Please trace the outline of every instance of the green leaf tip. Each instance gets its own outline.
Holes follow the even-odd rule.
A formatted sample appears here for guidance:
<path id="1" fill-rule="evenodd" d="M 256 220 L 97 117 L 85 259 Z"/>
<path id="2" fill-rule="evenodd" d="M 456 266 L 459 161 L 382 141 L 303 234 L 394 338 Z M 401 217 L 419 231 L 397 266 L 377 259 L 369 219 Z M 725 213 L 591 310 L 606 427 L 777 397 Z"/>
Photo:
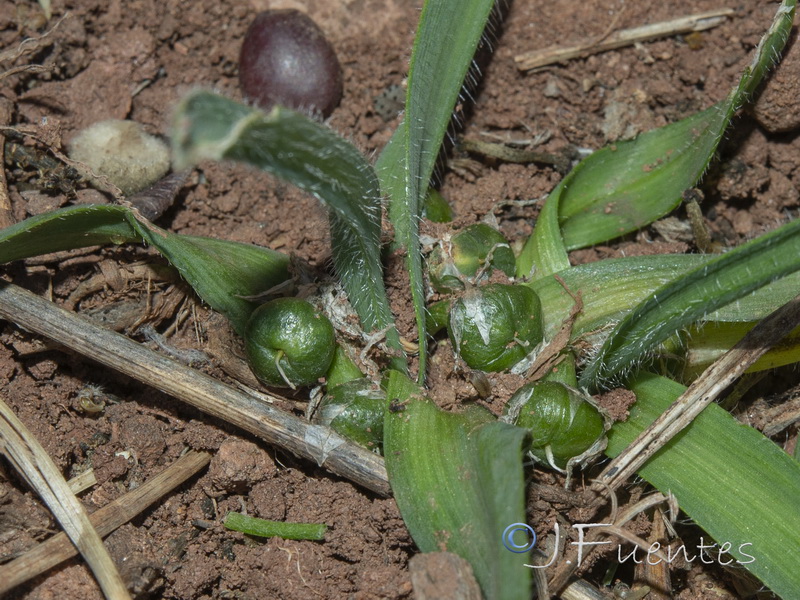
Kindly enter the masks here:
<path id="1" fill-rule="evenodd" d="M 737 110 L 750 98 L 785 45 L 795 12 L 795 0 L 785 0 L 778 10 L 769 30 L 762 39 L 738 84 L 723 101 L 683 120 L 643 133 L 634 139 L 615 142 L 595 152 L 579 163 L 549 196 L 535 229 L 518 260 L 518 276 L 537 277 L 549 275 L 569 266 L 566 251 L 602 243 L 639 229 L 660 218 L 677 207 L 684 191 L 696 185 L 705 172 Z"/>
<path id="2" fill-rule="evenodd" d="M 427 359 L 427 350 L 424 276 L 419 236 L 419 225 L 431 176 L 455 107 L 495 4 L 495 0 L 463 0 L 446 2 L 427 0 L 423 5 L 413 49 L 409 71 L 405 118 L 380 156 L 378 166 L 382 184 L 391 201 L 390 217 L 394 226 L 397 242 L 407 250 L 406 261 L 410 282 L 419 342 L 419 383 L 424 382 Z"/>
<path id="3" fill-rule="evenodd" d="M 251 115 L 258 115 L 245 105 L 233 102 L 220 102 L 217 94 L 203 90 L 195 90 L 186 96 L 177 106 L 173 114 L 171 139 L 175 168 L 180 170 L 192 166 L 205 159 L 222 160 L 226 152 L 241 135 L 241 130 L 246 124 Z M 203 123 L 203 128 L 198 128 L 193 125 L 198 121 Z"/>

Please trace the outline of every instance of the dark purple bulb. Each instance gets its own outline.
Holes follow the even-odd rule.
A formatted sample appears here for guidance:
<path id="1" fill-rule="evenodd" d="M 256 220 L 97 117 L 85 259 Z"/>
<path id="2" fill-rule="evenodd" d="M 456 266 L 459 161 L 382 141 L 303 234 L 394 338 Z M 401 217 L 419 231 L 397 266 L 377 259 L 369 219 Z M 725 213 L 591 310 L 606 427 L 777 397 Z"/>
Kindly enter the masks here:
<path id="1" fill-rule="evenodd" d="M 300 110 L 319 112 L 325 117 L 329 116 L 340 101 L 342 94 L 342 77 L 340 65 L 333 48 L 317 25 L 305 14 L 294 9 L 266 11 L 258 14 L 249 28 L 242 44 L 239 65 L 240 84 L 245 96 L 262 108 L 267 109 L 277 104 Z"/>

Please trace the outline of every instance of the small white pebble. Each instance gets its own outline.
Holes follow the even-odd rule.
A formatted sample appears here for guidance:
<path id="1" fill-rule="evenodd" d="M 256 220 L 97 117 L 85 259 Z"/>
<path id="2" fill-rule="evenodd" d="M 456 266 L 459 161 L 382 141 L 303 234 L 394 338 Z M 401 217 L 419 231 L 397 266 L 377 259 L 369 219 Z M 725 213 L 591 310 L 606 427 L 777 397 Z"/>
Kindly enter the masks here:
<path id="1" fill-rule="evenodd" d="M 170 154 L 167 145 L 158 138 L 147 133 L 142 125 L 134 121 L 113 119 L 96 123 L 83 130 L 70 142 L 68 150 L 71 159 L 87 165 L 96 175 L 103 176 L 122 190 L 124 194 L 130 195 L 151 185 L 164 176 L 170 168 Z"/>

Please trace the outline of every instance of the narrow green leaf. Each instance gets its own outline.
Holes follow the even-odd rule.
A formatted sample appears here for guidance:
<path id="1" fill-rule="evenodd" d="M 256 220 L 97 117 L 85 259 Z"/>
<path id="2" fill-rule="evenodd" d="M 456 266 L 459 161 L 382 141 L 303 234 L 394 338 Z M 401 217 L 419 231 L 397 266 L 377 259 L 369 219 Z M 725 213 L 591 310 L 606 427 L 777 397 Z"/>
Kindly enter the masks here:
<path id="1" fill-rule="evenodd" d="M 140 242 L 141 238 L 130 224 L 130 211 L 125 207 L 108 205 L 89 205 L 77 207 L 70 207 L 30 217 L 0 231 L 0 264 L 53 252 L 113 243 Z"/>
<path id="2" fill-rule="evenodd" d="M 440 410 L 431 401 L 422 398 L 418 389 L 410 380 L 396 372 L 390 372 L 387 397 L 402 401 L 404 410 L 397 412 L 387 411 L 384 432 L 384 448 L 387 470 L 394 494 L 404 520 L 415 542 L 423 552 L 452 551 L 469 561 L 487 599 L 528 599 L 530 595 L 530 570 L 523 565 L 529 561 L 527 552 L 518 554 L 505 549 L 502 536 L 509 525 L 525 522 L 524 479 L 522 464 L 525 430 L 495 421 L 490 413 L 476 407 L 461 414 L 448 413 Z"/>
<path id="3" fill-rule="evenodd" d="M 242 333 L 248 318 L 256 304 L 245 298 L 259 294 L 288 279 L 288 257 L 272 250 L 252 245 L 200 237 L 173 234 L 148 223 L 139 222 L 130 208 L 114 205 L 91 205 L 65 208 L 31 218 L 0 231 L 0 264 L 50 252 L 111 243 L 146 242 L 153 246 L 169 260 L 205 302 L 229 318 L 237 332 Z"/>
<path id="4" fill-rule="evenodd" d="M 559 212 L 565 244 L 570 249 L 596 244 L 638 229 L 668 213 L 678 205 L 683 191 L 695 185 L 705 171 L 735 112 L 747 101 L 785 45 L 793 20 L 796 0 L 785 0 L 779 8 L 771 27 L 758 46 L 751 65 L 746 68 L 738 84 L 725 100 L 698 114 L 673 124 L 646 133 L 633 140 L 620 142 L 599 150 L 586 159 L 582 167 L 569 176 L 568 192 L 561 199 Z"/>
<path id="5" fill-rule="evenodd" d="M 755 322 L 734 322 L 722 323 L 711 319 L 710 322 L 690 327 L 686 335 L 686 344 L 683 361 L 682 380 L 691 381 L 743 338 L 756 324 Z M 766 353 L 746 371 L 750 373 L 771 369 L 800 362 L 800 326 L 787 335 L 775 346 Z M 800 282 L 793 288 L 800 291 Z"/>
<path id="6" fill-rule="evenodd" d="M 719 406 L 712 404 L 705 409 L 693 423 L 651 458 L 637 473 L 663 492 L 674 494 L 681 509 L 727 550 L 733 559 L 723 555 L 720 561 L 738 561 L 781 597 L 787 599 L 800 597 L 800 576 L 797 569 L 797 558 L 800 554 L 800 463 L 754 429 L 738 422 Z M 644 373 L 630 386 L 638 398 L 628 420 L 614 425 L 609 433 L 608 456 L 615 457 L 684 391 L 684 387 L 667 379 Z M 717 561 L 717 550 L 711 550 L 705 560 Z M 698 551 L 687 546 L 687 552 L 699 562 Z"/>
<path id="7" fill-rule="evenodd" d="M 535 281 L 539 279 L 568 268 L 570 264 L 559 223 L 558 215 L 560 204 L 560 200 L 566 190 L 566 178 L 550 193 L 537 219 L 534 231 L 527 241 L 516 262 L 516 276 L 522 280 Z M 582 166 L 578 165 L 576 170 Z"/>
<path id="8" fill-rule="evenodd" d="M 422 216 L 424 200 L 437 158 L 456 103 L 493 6 L 495 0 L 439 0 L 424 2 L 410 63 L 405 118 L 379 160 L 378 167 L 384 192 L 388 192 L 392 203 L 390 211 L 397 241 L 407 250 L 407 261 L 419 340 L 419 381 L 424 381 L 427 352 L 424 281 L 419 235 L 419 221 Z"/>
<path id="9" fill-rule="evenodd" d="M 683 328 L 760 287 L 770 282 L 800 269 L 800 220 L 796 220 L 711 260 L 661 288 L 643 302 L 615 327 L 601 348 L 581 374 L 580 385 L 590 389 L 605 385 L 640 362 L 662 342 Z"/>
<path id="10" fill-rule="evenodd" d="M 412 235 L 411 229 L 413 225 L 406 196 L 405 181 L 405 155 L 407 131 L 403 120 L 398 127 L 378 157 L 375 167 L 383 196 L 389 199 L 388 214 L 394 229 L 395 238 L 394 242 L 395 246 L 402 246 Z"/>
<path id="11" fill-rule="evenodd" d="M 707 257 L 700 255 L 658 255 L 653 256 L 610 259 L 568 268 L 557 273 L 563 285 L 553 275 L 538 279 L 528 284 L 538 295 L 542 305 L 545 340 L 552 339 L 568 315 L 574 303 L 571 295 L 580 294 L 584 306 L 573 327 L 573 335 L 576 336 L 607 328 L 609 323 L 616 323 L 626 316 L 633 308 L 659 288 L 707 261 Z"/>
<path id="12" fill-rule="evenodd" d="M 552 275 L 528 284 L 538 295 L 542 303 L 545 339 L 552 339 L 568 315 L 574 302 L 568 293 L 581 294 L 583 309 L 574 323 L 572 339 L 591 334 L 591 338 L 604 338 L 610 333 L 609 326 L 618 323 L 637 306 L 660 288 L 712 260 L 715 255 L 686 255 L 678 254 L 620 258 L 600 261 L 572 267 L 557 273 L 563 284 Z M 755 323 L 794 297 L 800 289 L 800 273 L 794 273 L 776 281 L 706 315 L 705 319 L 710 323 Z"/>
<path id="13" fill-rule="evenodd" d="M 206 91 L 197 91 L 186 97 L 179 106 L 173 120 L 173 146 L 177 164 L 185 166 L 203 159 L 234 160 L 251 164 L 285 179 L 312 194 L 331 209 L 331 230 L 334 264 L 348 296 L 366 331 L 385 330 L 388 343 L 399 351 L 401 347 L 385 291 L 380 253 L 380 234 L 381 204 L 378 180 L 371 166 L 354 146 L 327 128 L 298 113 L 282 107 L 276 107 L 266 113 Z"/>
<path id="14" fill-rule="evenodd" d="M 394 228 L 395 236 L 394 246 L 402 248 L 406 251 L 406 267 L 408 271 L 411 295 L 418 335 L 419 359 L 418 381 L 422 383 L 426 375 L 427 365 L 427 337 L 421 328 L 426 324 L 425 289 L 421 250 L 419 239 L 419 218 L 414 218 L 411 207 L 407 201 L 407 191 L 405 177 L 407 129 L 402 121 L 377 161 L 376 168 L 384 195 L 390 199 L 388 214 Z"/>
<path id="15" fill-rule="evenodd" d="M 580 170 L 569 178 L 568 193 L 562 196 L 559 214 L 566 248 L 573 249 L 603 242 L 642 228 L 676 208 L 680 202 L 683 191 L 695 185 L 707 167 L 732 115 L 723 103 L 670 125 L 642 134 L 634 140 L 621 141 L 602 148 L 585 159 Z"/>
<path id="16" fill-rule="evenodd" d="M 724 101 L 684 120 L 643 134 L 632 140 L 618 142 L 598 150 L 576 166 L 548 198 L 542 213 L 546 227 L 537 226 L 517 262 L 518 276 L 535 278 L 552 274 L 564 266 L 566 251 L 603 242 L 639 229 L 670 212 L 679 204 L 683 192 L 696 184 L 706 169 L 736 111 L 748 99 L 784 46 L 793 21 L 796 0 L 785 0 L 780 7 L 770 29 L 759 44 L 752 62 L 746 69 L 739 83 Z M 557 212 L 561 233 L 552 225 L 550 212 Z"/>
<path id="17" fill-rule="evenodd" d="M 408 191 L 408 201 L 414 215 L 419 215 L 431 175 L 456 103 L 493 6 L 495 0 L 427 0 L 423 7 L 412 54 L 409 72 L 405 122 L 408 132 L 406 151 L 406 184 Z"/>
<path id="18" fill-rule="evenodd" d="M 328 526 L 324 524 L 298 523 L 273 521 L 257 518 L 234 512 L 228 512 L 225 519 L 224 525 L 227 529 L 244 533 L 248 535 L 263 537 L 280 537 L 284 539 L 301 540 L 323 540 Z"/>

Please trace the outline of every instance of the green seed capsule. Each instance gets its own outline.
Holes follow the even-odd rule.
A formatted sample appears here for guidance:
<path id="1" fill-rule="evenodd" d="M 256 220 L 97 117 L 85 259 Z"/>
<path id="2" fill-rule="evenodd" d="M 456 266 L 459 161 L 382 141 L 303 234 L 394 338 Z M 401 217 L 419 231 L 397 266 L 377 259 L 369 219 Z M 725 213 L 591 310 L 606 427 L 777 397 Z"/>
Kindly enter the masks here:
<path id="1" fill-rule="evenodd" d="M 321 403 L 314 416 L 314 422 L 329 426 L 338 433 L 379 454 L 382 446 L 384 416 L 387 404 L 385 394 L 364 377 L 332 387 Z"/>
<path id="2" fill-rule="evenodd" d="M 604 419 L 598 409 L 593 405 L 578 391 L 558 382 L 538 382 L 522 386 L 509 400 L 507 410 L 512 414 L 517 411 L 516 425 L 530 429 L 532 433 L 531 453 L 542 461 L 563 470 L 570 460 L 583 454 L 592 448 L 605 433 Z"/>
<path id="3" fill-rule="evenodd" d="M 479 274 L 479 270 L 483 268 L 486 275 L 490 274 L 492 269 L 499 269 L 511 278 L 515 272 L 515 258 L 508 242 L 501 233 L 484 223 L 478 223 L 470 226 L 456 234 L 447 242 L 442 242 L 433 252 L 428 262 L 431 283 L 438 292 L 447 293 L 463 290 L 465 286 L 464 282 Z"/>
<path id="4" fill-rule="evenodd" d="M 328 318 L 319 313 L 306 301 L 295 298 L 278 298 L 258 307 L 251 316 L 245 331 L 245 352 L 252 371 L 266 386 L 293 387 L 313 384 L 326 374 L 332 362 L 336 346 L 334 329 Z"/>
<path id="5" fill-rule="evenodd" d="M 518 285 L 490 284 L 485 286 L 468 290 L 463 297 L 454 302 L 449 319 L 449 334 L 454 348 L 470 368 L 486 371 L 502 371 L 510 368 L 527 356 L 543 339 L 541 305 L 538 296 L 528 287 Z"/>

